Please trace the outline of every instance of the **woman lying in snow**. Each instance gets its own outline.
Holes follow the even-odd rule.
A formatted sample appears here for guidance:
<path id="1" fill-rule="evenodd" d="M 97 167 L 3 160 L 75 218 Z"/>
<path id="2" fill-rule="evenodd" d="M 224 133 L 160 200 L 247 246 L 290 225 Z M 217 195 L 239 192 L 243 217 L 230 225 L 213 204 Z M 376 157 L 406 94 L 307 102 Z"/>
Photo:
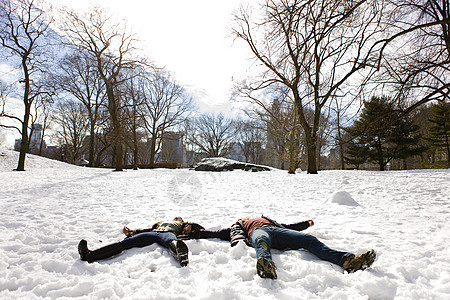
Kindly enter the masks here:
<path id="1" fill-rule="evenodd" d="M 240 219 L 229 228 L 216 231 L 210 231 L 202 230 L 198 231 L 198 238 L 218 238 L 231 241 L 231 246 L 235 246 L 241 241 L 250 246 L 254 247 L 256 251 L 257 261 L 256 267 L 258 275 L 263 278 L 277 279 L 276 267 L 272 259 L 270 249 L 272 248 L 280 250 L 291 249 L 303 249 L 307 250 L 322 260 L 328 261 L 340 266 L 349 273 L 359 270 L 363 270 L 370 266 L 375 261 L 376 253 L 373 249 L 359 255 L 335 250 L 330 248 L 321 242 L 314 236 L 299 232 L 315 224 L 312 220 L 305 221 L 288 225 L 284 224 L 279 224 L 267 217 L 262 216 L 261 218 L 249 219 Z"/>
<path id="2" fill-rule="evenodd" d="M 136 247 L 145 247 L 157 243 L 162 246 L 169 249 L 170 252 L 180 264 L 182 267 L 188 265 L 188 247 L 181 239 L 190 235 L 196 235 L 198 231 L 205 228 L 195 223 L 184 222 L 181 217 L 176 217 L 171 221 L 155 223 L 151 228 L 143 229 L 131 230 L 127 227 L 123 227 L 123 232 L 127 237 L 123 241 L 111 244 L 95 250 L 88 249 L 86 240 L 80 240 L 78 247 L 78 251 L 82 260 L 91 263 L 95 261 L 108 258 L 116 255 L 128 249 Z"/>

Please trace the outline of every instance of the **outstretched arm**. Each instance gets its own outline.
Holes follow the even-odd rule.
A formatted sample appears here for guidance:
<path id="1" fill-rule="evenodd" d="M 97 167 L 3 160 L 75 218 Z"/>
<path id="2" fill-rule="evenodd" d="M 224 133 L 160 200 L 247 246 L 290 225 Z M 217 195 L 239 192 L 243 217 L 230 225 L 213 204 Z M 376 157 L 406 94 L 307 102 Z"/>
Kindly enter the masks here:
<path id="1" fill-rule="evenodd" d="M 230 228 L 227 228 L 223 229 L 214 231 L 206 230 L 200 230 L 199 233 L 198 237 L 195 238 L 201 239 L 218 238 L 222 240 L 230 241 L 230 233 L 231 229 Z"/>
<path id="2" fill-rule="evenodd" d="M 299 231 L 305 230 L 306 229 L 314 225 L 314 224 L 313 220 L 309 220 L 305 221 L 291 224 L 281 224 L 283 227 L 294 230 Z"/>

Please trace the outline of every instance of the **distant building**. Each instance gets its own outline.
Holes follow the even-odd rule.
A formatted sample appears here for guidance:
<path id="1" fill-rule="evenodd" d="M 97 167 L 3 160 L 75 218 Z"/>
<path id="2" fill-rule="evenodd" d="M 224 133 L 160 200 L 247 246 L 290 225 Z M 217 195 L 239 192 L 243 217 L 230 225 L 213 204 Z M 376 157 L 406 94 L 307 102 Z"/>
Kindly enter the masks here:
<path id="1" fill-rule="evenodd" d="M 32 128 L 30 134 L 31 136 L 29 142 L 29 153 L 35 154 L 39 154 L 42 150 L 44 153 L 47 147 L 46 143 L 42 138 L 43 133 L 43 129 L 42 125 L 38 124 L 32 124 Z M 15 142 L 14 148 L 16 151 L 20 151 L 21 143 L 22 143 L 22 139 L 16 139 Z M 42 146 L 41 144 L 42 141 Z"/>
<path id="2" fill-rule="evenodd" d="M 174 162 L 178 163 L 178 166 L 185 166 L 187 162 L 185 150 L 183 140 L 183 134 L 176 132 L 166 132 L 163 136 L 161 142 L 161 150 L 158 157 L 158 162 Z"/>
<path id="3" fill-rule="evenodd" d="M 242 162 L 245 162 L 245 157 L 244 153 L 242 149 L 243 145 L 239 142 L 235 142 L 230 145 L 227 155 L 224 157 L 231 159 Z"/>

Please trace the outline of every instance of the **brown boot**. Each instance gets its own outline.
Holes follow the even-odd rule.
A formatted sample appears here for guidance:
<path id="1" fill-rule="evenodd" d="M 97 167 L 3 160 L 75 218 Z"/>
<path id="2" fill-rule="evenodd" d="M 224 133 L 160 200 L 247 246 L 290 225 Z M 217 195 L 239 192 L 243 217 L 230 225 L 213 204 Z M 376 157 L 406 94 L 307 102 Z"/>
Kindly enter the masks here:
<path id="1" fill-rule="evenodd" d="M 342 266 L 349 274 L 358 270 L 364 270 L 372 265 L 376 258 L 376 254 L 375 250 L 371 250 L 366 252 L 362 254 L 356 255 L 352 254 L 347 257 Z"/>
<path id="2" fill-rule="evenodd" d="M 277 279 L 276 267 L 274 262 L 265 258 L 261 257 L 257 259 L 257 273 L 260 277 L 264 278 Z"/>

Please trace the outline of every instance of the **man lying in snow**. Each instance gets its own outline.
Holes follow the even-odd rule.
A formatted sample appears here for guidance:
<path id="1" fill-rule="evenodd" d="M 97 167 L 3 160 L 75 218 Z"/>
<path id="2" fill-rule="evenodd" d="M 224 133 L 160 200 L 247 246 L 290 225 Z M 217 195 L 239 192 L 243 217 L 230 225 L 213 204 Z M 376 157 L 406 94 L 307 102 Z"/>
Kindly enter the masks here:
<path id="1" fill-rule="evenodd" d="M 199 230 L 204 229 L 201 225 L 194 223 L 186 222 L 180 217 L 176 217 L 171 221 L 155 223 L 151 228 L 143 229 L 131 230 L 127 227 L 123 227 L 123 232 L 127 237 L 123 241 L 111 244 L 95 250 L 88 249 L 86 240 L 81 240 L 78 246 L 78 250 L 81 260 L 91 263 L 95 261 L 108 258 L 116 255 L 127 249 L 138 247 L 145 247 L 157 243 L 162 246 L 169 249 L 170 252 L 180 264 L 183 267 L 188 264 L 188 247 L 181 239 L 192 235 L 196 235 Z"/>
<path id="2" fill-rule="evenodd" d="M 359 255 L 335 250 L 331 249 L 321 242 L 315 237 L 309 234 L 299 232 L 315 224 L 312 220 L 305 221 L 288 225 L 284 224 L 279 224 L 267 217 L 262 216 L 261 218 L 249 219 L 240 219 L 229 228 L 224 229 L 217 231 L 210 231 L 202 230 L 198 231 L 198 238 L 218 238 L 231 241 L 231 246 L 235 246 L 240 241 L 245 242 L 248 246 L 252 246 L 256 249 L 257 262 L 256 266 L 258 275 L 263 278 L 277 279 L 276 267 L 272 259 L 270 249 L 272 248 L 281 250 L 290 249 L 303 249 L 307 250 L 319 258 L 333 263 L 342 267 L 349 273 L 366 269 L 375 261 L 376 255 L 375 251 L 371 250 Z"/>

